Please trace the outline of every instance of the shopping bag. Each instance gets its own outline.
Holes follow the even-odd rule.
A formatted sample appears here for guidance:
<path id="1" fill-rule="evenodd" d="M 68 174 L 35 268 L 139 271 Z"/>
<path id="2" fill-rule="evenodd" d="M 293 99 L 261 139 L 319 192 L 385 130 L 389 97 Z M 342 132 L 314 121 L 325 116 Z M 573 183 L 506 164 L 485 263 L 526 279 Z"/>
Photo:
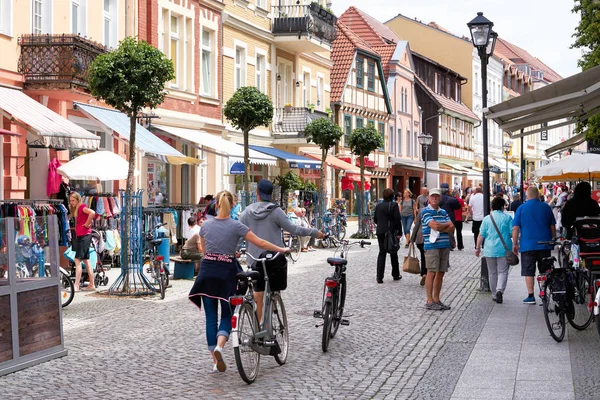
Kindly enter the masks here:
<path id="1" fill-rule="evenodd" d="M 420 267 L 419 260 L 415 256 L 416 253 L 414 243 L 410 243 L 408 255 L 404 257 L 403 266 L 403 272 L 414 274 L 420 274 Z"/>

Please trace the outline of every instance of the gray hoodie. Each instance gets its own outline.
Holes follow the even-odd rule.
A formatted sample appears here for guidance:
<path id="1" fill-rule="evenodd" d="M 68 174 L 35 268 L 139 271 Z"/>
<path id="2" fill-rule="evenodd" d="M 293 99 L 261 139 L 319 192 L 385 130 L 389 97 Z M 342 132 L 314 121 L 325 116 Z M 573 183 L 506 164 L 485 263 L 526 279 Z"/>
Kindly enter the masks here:
<path id="1" fill-rule="evenodd" d="M 294 235 L 301 236 L 311 236 L 316 238 L 319 230 L 310 228 L 304 228 L 296 225 L 290 220 L 279 206 L 270 202 L 258 202 L 250 205 L 240 214 L 239 221 L 248 227 L 255 235 L 280 247 L 284 247 L 282 236 L 281 229 Z M 247 245 L 247 252 L 257 259 L 264 250 L 248 242 Z"/>

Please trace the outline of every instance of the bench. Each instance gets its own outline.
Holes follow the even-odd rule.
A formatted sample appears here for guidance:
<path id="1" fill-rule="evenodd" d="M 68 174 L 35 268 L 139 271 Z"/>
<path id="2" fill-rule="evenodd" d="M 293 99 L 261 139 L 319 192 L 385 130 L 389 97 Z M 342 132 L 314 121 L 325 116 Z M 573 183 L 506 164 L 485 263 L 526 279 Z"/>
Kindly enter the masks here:
<path id="1" fill-rule="evenodd" d="M 174 262 L 173 279 L 194 279 L 195 265 L 196 261 L 192 260 L 187 260 L 183 259 L 179 256 L 173 256 L 169 259 Z"/>

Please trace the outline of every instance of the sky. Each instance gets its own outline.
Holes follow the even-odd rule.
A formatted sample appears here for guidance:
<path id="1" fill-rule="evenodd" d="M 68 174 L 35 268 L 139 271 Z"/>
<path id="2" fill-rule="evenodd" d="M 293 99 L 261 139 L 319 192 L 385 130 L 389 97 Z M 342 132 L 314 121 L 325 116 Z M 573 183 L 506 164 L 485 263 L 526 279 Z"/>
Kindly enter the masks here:
<path id="1" fill-rule="evenodd" d="M 339 16 L 349 7 L 353 6 L 381 21 L 385 22 L 400 14 L 410 18 L 416 18 L 426 24 L 432 21 L 459 36 L 470 36 L 466 23 L 476 17 L 478 11 L 483 12 L 485 17 L 494 22 L 494 30 L 504 39 L 526 50 L 549 66 L 564 78 L 580 72 L 577 61 L 581 53 L 579 49 L 568 49 L 575 40 L 572 36 L 579 21 L 579 16 L 571 12 L 574 0 L 398 0 L 331 0 L 334 13 Z"/>

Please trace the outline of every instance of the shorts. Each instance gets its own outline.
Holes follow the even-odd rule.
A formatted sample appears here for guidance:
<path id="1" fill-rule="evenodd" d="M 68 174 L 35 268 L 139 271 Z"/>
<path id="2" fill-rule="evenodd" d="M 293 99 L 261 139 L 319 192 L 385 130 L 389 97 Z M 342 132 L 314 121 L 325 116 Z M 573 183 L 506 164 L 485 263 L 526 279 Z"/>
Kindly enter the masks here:
<path id="1" fill-rule="evenodd" d="M 445 248 L 441 249 L 437 249 L 425 250 L 425 255 L 426 267 L 428 272 L 447 272 L 449 267 L 449 262 L 450 248 Z"/>
<path id="2" fill-rule="evenodd" d="M 87 260 L 89 259 L 92 236 L 91 234 L 87 234 L 89 235 L 79 236 L 75 237 L 72 242 L 72 248 L 75 252 L 75 258 L 81 260 Z"/>
<path id="3" fill-rule="evenodd" d="M 531 277 L 535 276 L 536 268 L 536 264 L 539 273 L 545 273 L 548 268 L 547 264 L 542 261 L 542 259 L 547 257 L 551 257 L 551 250 L 535 250 L 531 251 L 521 252 L 521 276 L 527 276 Z"/>
<path id="4" fill-rule="evenodd" d="M 264 279 L 265 275 L 264 273 L 264 269 L 262 263 L 255 262 L 252 266 L 251 269 L 255 271 L 259 272 L 260 276 L 257 280 L 253 282 L 254 291 L 257 292 L 264 292 L 265 290 L 266 283 Z"/>

